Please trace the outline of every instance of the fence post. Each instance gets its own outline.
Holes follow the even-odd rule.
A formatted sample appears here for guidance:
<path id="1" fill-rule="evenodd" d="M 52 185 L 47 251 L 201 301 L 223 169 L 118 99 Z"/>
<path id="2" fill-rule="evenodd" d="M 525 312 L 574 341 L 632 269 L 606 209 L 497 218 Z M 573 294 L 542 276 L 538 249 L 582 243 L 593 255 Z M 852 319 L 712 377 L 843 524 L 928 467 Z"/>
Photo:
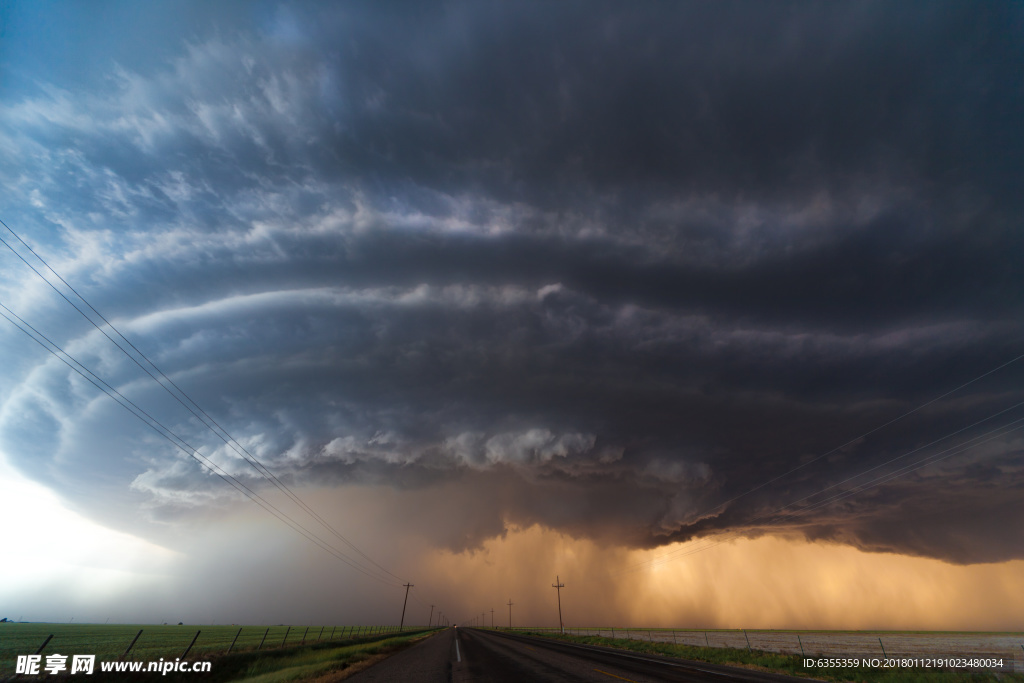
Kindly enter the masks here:
<path id="1" fill-rule="evenodd" d="M 53 634 L 50 634 L 44 641 L 37 650 L 35 654 L 37 655 L 40 654 L 45 647 L 50 641 L 53 637 Z M 140 629 L 140 634 L 142 632 Z"/>
<path id="2" fill-rule="evenodd" d="M 258 651 L 261 649 L 264 642 L 269 632 L 269 626 L 266 630 L 264 635 L 257 649 Z"/>
<path id="3" fill-rule="evenodd" d="M 287 629 L 282 642 L 282 647 L 285 645 L 288 635 L 290 631 L 290 625 Z"/>
<path id="4" fill-rule="evenodd" d="M 241 626 L 240 628 L 236 634 L 235 638 L 232 641 L 232 642 L 227 651 L 227 655 L 228 654 L 230 653 L 242 630 Z"/>
<path id="5" fill-rule="evenodd" d="M 322 636 L 325 626 L 323 626 L 320 633 L 317 638 L 317 642 L 319 642 Z"/>
<path id="6" fill-rule="evenodd" d="M 181 659 L 184 659 L 200 635 L 201 631 L 197 631 L 196 635 L 194 637 L 189 645 L 186 649 L 181 656 Z"/>
<path id="7" fill-rule="evenodd" d="M 804 650 L 802 646 L 802 641 L 799 634 L 797 634 L 798 636 L 798 644 L 799 642 L 802 657 L 806 658 L 806 656 Z"/>
<path id="8" fill-rule="evenodd" d="M 673 643 L 674 645 L 677 644 L 676 632 L 673 628 L 672 632 L 673 638 Z"/>
<path id="9" fill-rule="evenodd" d="M 334 635 L 336 628 L 336 626 L 335 625 L 332 629 L 331 635 L 329 638 L 329 640 L 333 640 Z"/>
<path id="10" fill-rule="evenodd" d="M 119 661 L 123 660 L 127 655 L 143 632 L 144 631 L 140 629 L 133 640 L 131 642 L 126 649 L 119 659 Z"/>
<path id="11" fill-rule="evenodd" d="M 748 654 L 752 654 L 751 651 L 750 642 L 749 644 L 749 639 L 745 630 L 743 630 L 744 636 L 747 644 L 748 650 Z"/>
<path id="12" fill-rule="evenodd" d="M 706 643 L 707 647 L 711 647 L 710 646 L 707 633 L 705 630 L 704 634 L 705 634 Z"/>
<path id="13" fill-rule="evenodd" d="M 884 649 L 884 645 L 883 645 L 880 637 L 879 636 L 878 640 L 883 653 L 883 659 L 887 659 L 887 656 Z"/>
<path id="14" fill-rule="evenodd" d="M 649 635 L 649 642 L 653 642 L 653 637 L 650 630 L 648 631 Z"/>

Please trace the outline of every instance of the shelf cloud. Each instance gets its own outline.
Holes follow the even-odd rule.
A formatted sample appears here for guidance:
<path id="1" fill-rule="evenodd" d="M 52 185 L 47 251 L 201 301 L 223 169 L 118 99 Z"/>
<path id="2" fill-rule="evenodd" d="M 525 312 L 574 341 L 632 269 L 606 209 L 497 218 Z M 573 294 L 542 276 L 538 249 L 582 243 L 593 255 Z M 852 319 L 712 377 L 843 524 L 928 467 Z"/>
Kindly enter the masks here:
<path id="1" fill-rule="evenodd" d="M 261 7 L 233 30 L 215 30 L 218 8 L 155 58 L 112 53 L 86 85 L 59 73 L 14 79 L 0 88 L 0 141 L 6 222 L 267 468 L 298 488 L 382 487 L 418 494 L 439 489 L 474 512 L 422 530 L 433 549 L 470 552 L 515 528 L 541 527 L 610 546 L 645 550 L 694 539 L 778 535 L 965 564 L 1024 559 L 1021 525 L 1023 361 L 982 376 L 1023 353 L 1024 230 L 1021 6 L 1014 4 L 627 4 L 473 2 L 405 7 L 360 4 Z M 11 328 L 2 329 L 0 448 L 12 466 L 97 520 L 151 539 L 167 538 L 167 522 L 221 514 L 241 497 Z M 0 272 L 0 300 L 230 473 L 260 491 L 266 484 L 237 452 L 204 428 L 9 252 Z"/>

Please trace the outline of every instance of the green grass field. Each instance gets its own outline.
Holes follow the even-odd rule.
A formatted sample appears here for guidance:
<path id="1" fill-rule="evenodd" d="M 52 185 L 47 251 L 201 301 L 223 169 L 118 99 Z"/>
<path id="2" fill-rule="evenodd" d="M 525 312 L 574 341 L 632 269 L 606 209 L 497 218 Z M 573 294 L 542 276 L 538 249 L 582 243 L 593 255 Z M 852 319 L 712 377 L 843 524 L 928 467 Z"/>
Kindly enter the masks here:
<path id="1" fill-rule="evenodd" d="M 348 650 L 366 647 L 397 636 L 397 627 L 303 625 L 299 626 L 268 626 L 131 625 L 57 624 L 47 623 L 0 623 L 0 679 L 13 674 L 17 655 L 34 654 L 50 634 L 54 635 L 40 654 L 96 654 L 97 662 L 118 660 L 141 629 L 141 634 L 126 659 L 134 661 L 151 661 L 179 658 L 199 631 L 198 636 L 186 659 L 197 660 L 222 658 L 237 635 L 232 651 L 232 658 L 250 653 L 255 654 L 287 651 L 291 656 L 301 658 L 310 656 L 307 651 L 320 650 L 316 658 L 331 660 L 336 655 L 348 656 Z M 422 632 L 422 628 L 405 627 L 407 632 Z M 325 650 L 343 650 L 347 651 L 325 654 Z M 278 655 L 268 655 L 265 659 L 274 660 Z"/>

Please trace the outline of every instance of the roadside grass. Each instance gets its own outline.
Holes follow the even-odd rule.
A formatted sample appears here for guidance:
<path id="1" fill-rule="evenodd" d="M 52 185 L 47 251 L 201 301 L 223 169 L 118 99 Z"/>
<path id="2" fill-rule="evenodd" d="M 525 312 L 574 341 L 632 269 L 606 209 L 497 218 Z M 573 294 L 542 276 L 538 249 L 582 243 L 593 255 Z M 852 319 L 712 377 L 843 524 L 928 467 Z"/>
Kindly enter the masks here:
<path id="1" fill-rule="evenodd" d="M 248 652 L 214 659 L 211 673 L 203 676 L 204 680 L 214 683 L 222 681 L 245 681 L 249 683 L 281 683 L 311 679 L 342 671 L 377 654 L 390 654 L 432 634 L 432 632 L 419 632 L 383 637 L 378 641 L 338 645 L 328 643 L 292 649 L 288 648 L 274 652 Z M 194 679 L 197 674 L 179 674 L 178 678 L 168 677 L 169 681 Z"/>
<path id="2" fill-rule="evenodd" d="M 520 634 L 537 636 L 575 643 L 609 647 L 641 653 L 663 655 L 683 659 L 759 670 L 841 683 L 851 682 L 874 683 L 951 683 L 1024 682 L 1024 674 L 1012 673 L 1013 661 L 1006 661 L 1006 672 L 987 671 L 983 672 L 913 668 L 888 669 L 864 667 L 834 668 L 805 668 L 802 657 L 761 651 L 716 647 L 702 647 L 629 639 L 561 634 L 542 631 L 516 630 Z"/>

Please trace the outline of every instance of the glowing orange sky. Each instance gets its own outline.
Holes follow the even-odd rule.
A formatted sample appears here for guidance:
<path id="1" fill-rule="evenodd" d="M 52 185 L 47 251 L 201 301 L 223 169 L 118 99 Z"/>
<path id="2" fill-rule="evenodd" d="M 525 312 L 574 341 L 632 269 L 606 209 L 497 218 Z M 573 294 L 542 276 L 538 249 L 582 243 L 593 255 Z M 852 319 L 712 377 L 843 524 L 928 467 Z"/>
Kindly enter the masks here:
<path id="1" fill-rule="evenodd" d="M 455 552 L 441 549 L 424 534 L 448 512 L 473 515 L 471 506 L 459 505 L 448 488 L 400 493 L 388 488 L 343 487 L 340 501 L 336 491 L 308 491 L 324 505 L 333 497 L 336 512 L 351 522 L 345 529 L 351 539 L 415 585 L 409 604 L 409 622 L 422 623 L 441 610 L 456 624 L 494 609 L 495 624 L 508 624 L 507 600 L 512 599 L 514 625 L 556 626 L 556 597 L 551 585 L 557 574 L 563 582 L 562 603 L 565 625 L 654 626 L 682 628 L 751 628 L 979 630 L 1024 631 L 1024 561 L 956 566 L 933 559 L 860 551 L 849 546 L 767 536 L 726 542 L 687 556 L 684 544 L 643 552 L 568 536 L 539 526 L 509 529 L 505 535 L 488 539 L 475 551 Z M 70 609 L 82 620 L 153 620 L 152 612 L 186 621 L 242 623 L 397 623 L 405 590 L 372 582 L 342 566 L 313 544 L 268 524 L 261 512 L 242 505 L 219 520 L 181 530 L 192 540 L 172 553 L 139 540 L 87 525 L 67 511 L 61 525 L 80 524 L 79 535 L 102 553 L 111 580 L 74 581 L 56 559 L 34 577 L 38 595 L 5 596 L 12 607 L 43 621 Z M 675 550 L 682 551 L 669 562 L 641 564 Z M 180 599 L 201 586 L 215 597 Z M 95 560 L 79 553 L 68 560 L 90 568 Z M 50 596 L 56 606 L 47 608 L 42 596 Z M 157 578 L 169 586 L 160 591 Z"/>
<path id="2" fill-rule="evenodd" d="M 557 621 L 556 595 L 551 587 L 557 572 L 564 584 L 562 603 L 566 624 L 606 624 L 687 627 L 758 628 L 1018 630 L 1024 625 L 1024 585 L 1020 583 L 1024 562 L 958 566 L 931 559 L 862 552 L 850 547 L 770 537 L 729 542 L 675 561 L 622 574 L 623 568 L 663 554 L 669 550 L 641 551 L 602 548 L 593 543 L 533 527 L 487 542 L 483 551 L 462 553 L 436 552 L 429 555 L 430 584 L 456 587 L 463 603 L 478 604 L 477 614 L 493 607 L 499 623 L 508 623 L 507 599 L 513 600 L 513 621 L 518 624 L 554 625 Z"/>

